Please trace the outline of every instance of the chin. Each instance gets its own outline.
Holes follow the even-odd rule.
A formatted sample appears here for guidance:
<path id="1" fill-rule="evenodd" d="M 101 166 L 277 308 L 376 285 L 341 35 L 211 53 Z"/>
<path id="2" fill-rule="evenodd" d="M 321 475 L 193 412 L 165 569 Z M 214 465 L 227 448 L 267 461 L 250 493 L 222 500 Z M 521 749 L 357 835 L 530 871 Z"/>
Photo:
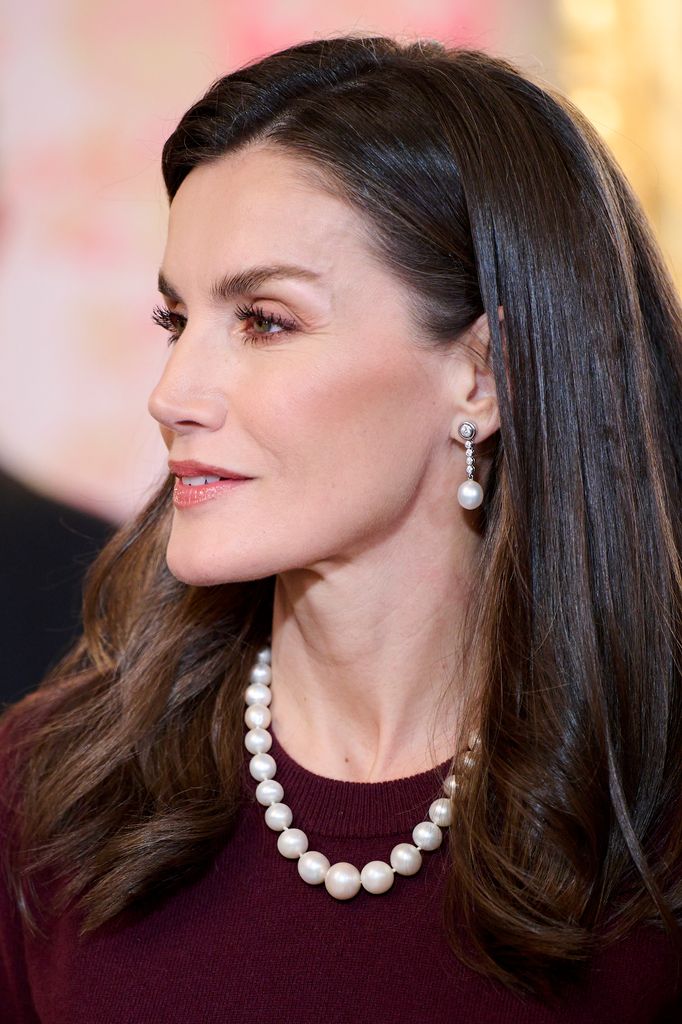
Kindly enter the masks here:
<path id="1" fill-rule="evenodd" d="M 166 554 L 166 561 L 169 572 L 179 581 L 188 585 L 202 587 L 249 581 L 272 574 L 269 570 L 261 571 L 259 566 L 255 566 L 237 557 L 231 563 L 226 557 L 222 566 L 218 563 L 214 552 L 208 551 L 204 553 L 198 552 L 176 551 L 170 544 Z"/>
<path id="2" fill-rule="evenodd" d="M 166 561 L 169 572 L 180 582 L 193 586 L 210 586 L 223 581 L 216 577 L 215 570 L 211 571 L 207 565 L 199 565 L 183 559 L 174 559 L 167 554 Z"/>
<path id="3" fill-rule="evenodd" d="M 204 552 L 196 545 L 190 545 L 185 542 L 180 543 L 174 542 L 172 535 L 166 549 L 166 562 L 169 572 L 180 582 L 194 586 L 212 586 L 226 581 L 216 564 L 215 554 L 211 554 L 210 550 Z"/>

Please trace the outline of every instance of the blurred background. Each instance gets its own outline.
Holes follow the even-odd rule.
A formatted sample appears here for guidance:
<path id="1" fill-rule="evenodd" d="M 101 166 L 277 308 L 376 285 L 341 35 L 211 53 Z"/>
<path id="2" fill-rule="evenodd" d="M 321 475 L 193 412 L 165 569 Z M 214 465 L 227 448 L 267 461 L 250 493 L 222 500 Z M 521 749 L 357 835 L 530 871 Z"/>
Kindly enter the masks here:
<path id="1" fill-rule="evenodd" d="M 141 507 L 166 474 L 166 450 L 145 404 L 167 357 L 166 334 L 150 320 L 165 239 L 167 204 L 160 171 L 161 148 L 182 114 L 217 77 L 263 55 L 296 42 L 343 33 L 391 35 L 406 40 L 421 36 L 474 46 L 513 60 L 524 70 L 567 93 L 601 132 L 640 195 L 679 286 L 682 275 L 682 2 L 672 0 L 332 0 L 324 7 L 311 0 L 252 0 L 247 4 L 221 0 L 118 0 L 5 0 L 0 38 L 0 471 L 4 471 L 0 500 L 3 552 L 0 556 L 0 639 L 4 653 L 0 693 L 16 695 L 33 685 L 77 631 L 81 573 L 111 531 Z"/>

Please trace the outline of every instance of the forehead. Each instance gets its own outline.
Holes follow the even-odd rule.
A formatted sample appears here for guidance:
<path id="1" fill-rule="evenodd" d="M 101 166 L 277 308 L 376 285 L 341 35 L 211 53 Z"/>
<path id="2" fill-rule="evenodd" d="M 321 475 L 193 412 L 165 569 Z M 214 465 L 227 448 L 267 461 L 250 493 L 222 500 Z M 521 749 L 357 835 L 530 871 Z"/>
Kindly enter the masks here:
<path id="1" fill-rule="evenodd" d="M 213 253 L 247 254 L 253 263 L 259 257 L 271 259 L 274 244 L 281 259 L 303 257 L 316 258 L 322 266 L 329 264 L 330 255 L 356 255 L 367 248 L 368 238 L 366 220 L 340 194 L 333 194 L 330 186 L 324 185 L 314 166 L 273 146 L 260 145 L 247 148 L 194 168 L 181 184 L 170 206 L 167 252 L 175 247 Z"/>

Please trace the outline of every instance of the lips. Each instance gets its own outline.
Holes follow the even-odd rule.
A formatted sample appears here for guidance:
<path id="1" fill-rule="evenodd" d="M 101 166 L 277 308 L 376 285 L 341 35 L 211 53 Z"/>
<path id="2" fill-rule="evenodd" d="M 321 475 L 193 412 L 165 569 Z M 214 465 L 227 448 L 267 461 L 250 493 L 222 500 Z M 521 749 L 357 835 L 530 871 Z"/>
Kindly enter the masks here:
<path id="1" fill-rule="evenodd" d="M 169 460 L 168 465 L 170 472 L 179 477 L 185 477 L 207 475 L 213 475 L 221 477 L 223 479 L 251 479 L 251 478 L 230 469 L 213 465 L 201 463 L 193 460 L 181 461 Z"/>

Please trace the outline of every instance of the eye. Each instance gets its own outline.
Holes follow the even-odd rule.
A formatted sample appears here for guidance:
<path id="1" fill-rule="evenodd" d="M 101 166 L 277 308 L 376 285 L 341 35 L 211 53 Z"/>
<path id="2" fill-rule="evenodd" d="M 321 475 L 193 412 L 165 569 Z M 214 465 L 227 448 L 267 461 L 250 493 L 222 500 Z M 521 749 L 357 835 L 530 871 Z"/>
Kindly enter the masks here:
<path id="1" fill-rule="evenodd" d="M 278 330 L 274 332 L 268 331 L 245 331 L 244 335 L 248 342 L 254 344 L 259 344 L 263 339 L 267 340 L 277 334 L 286 333 L 296 330 L 296 324 L 292 321 L 277 314 L 266 314 L 260 306 L 245 305 L 236 307 L 235 314 L 239 320 L 252 320 L 268 327 L 277 326 Z"/>
<path id="2" fill-rule="evenodd" d="M 168 339 L 169 346 L 175 343 L 178 339 L 186 323 L 186 318 L 180 314 L 173 312 L 164 307 L 156 305 L 151 315 L 154 322 L 158 324 L 166 330 L 171 332 Z"/>
<path id="3" fill-rule="evenodd" d="M 277 314 L 266 314 L 260 306 L 245 305 L 236 307 L 235 314 L 240 321 L 253 320 L 257 324 L 265 326 L 266 330 L 248 330 L 243 333 L 247 343 L 254 344 L 259 344 L 277 334 L 290 332 L 296 329 L 297 325 L 292 321 Z M 152 320 L 169 332 L 168 345 L 174 344 L 179 338 L 187 323 L 186 317 L 165 307 L 156 305 L 152 313 Z M 268 330 L 274 326 L 278 327 L 276 331 Z"/>

